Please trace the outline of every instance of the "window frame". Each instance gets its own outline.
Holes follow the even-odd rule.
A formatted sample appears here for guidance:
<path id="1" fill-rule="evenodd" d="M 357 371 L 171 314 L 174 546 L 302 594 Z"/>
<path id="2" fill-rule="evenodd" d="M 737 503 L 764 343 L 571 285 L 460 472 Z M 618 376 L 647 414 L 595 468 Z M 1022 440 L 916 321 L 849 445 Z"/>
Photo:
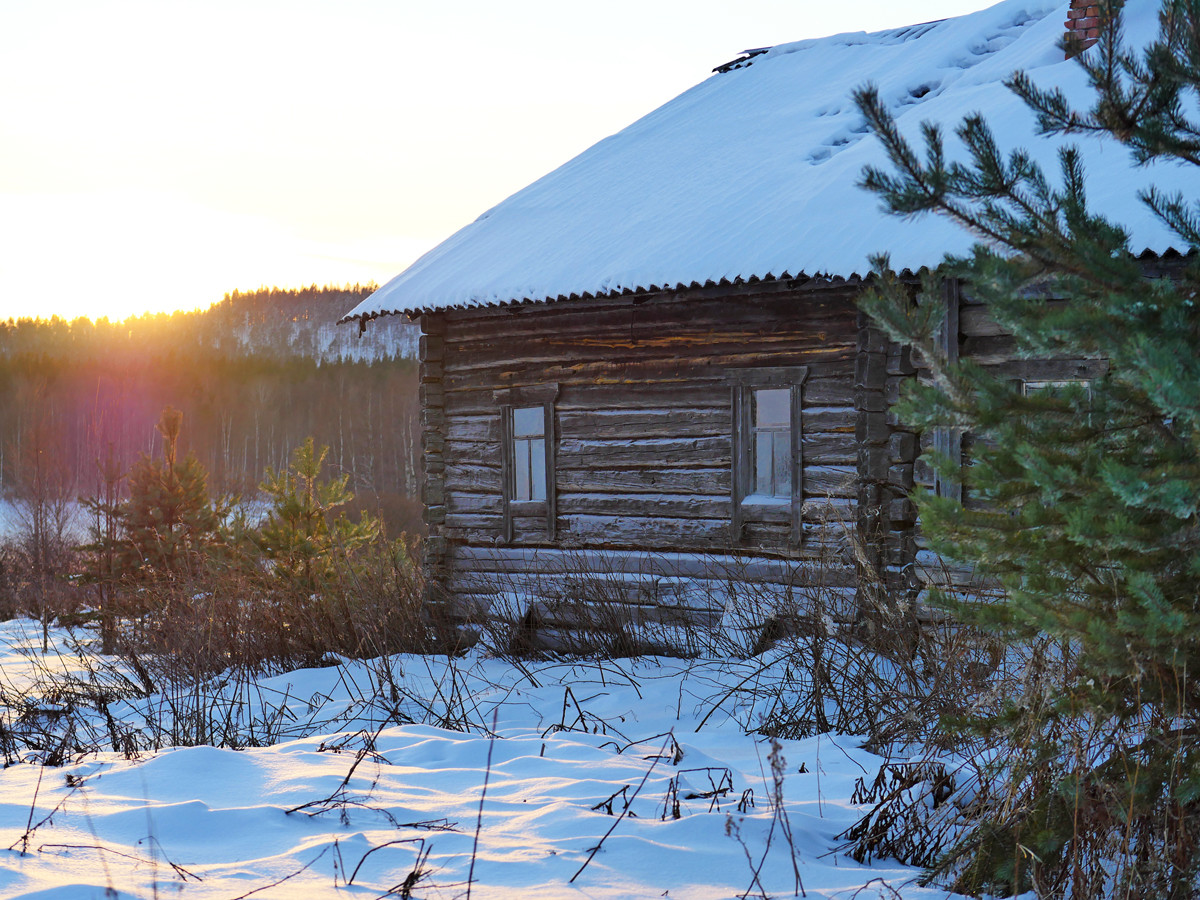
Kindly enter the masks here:
<path id="1" fill-rule="evenodd" d="M 1065 387 L 1083 386 L 1090 399 L 1092 388 L 1092 379 L 1084 378 L 1038 378 L 1024 377 L 1019 380 L 1023 396 L 1028 397 L 1034 396 L 1038 392 Z"/>
<path id="2" fill-rule="evenodd" d="M 948 498 L 961 505 L 963 498 L 962 471 L 963 455 L 963 429 L 951 426 L 940 426 L 933 429 L 933 450 L 940 456 L 950 460 L 957 471 L 957 477 L 948 477 L 935 467 L 933 473 L 933 488 L 935 496 Z M 956 365 L 960 357 L 960 318 L 962 299 L 961 279 L 950 277 L 943 280 L 943 296 L 945 307 L 940 330 L 937 335 L 938 349 L 948 365 Z"/>
<path id="3" fill-rule="evenodd" d="M 731 449 L 731 537 L 734 545 L 745 542 L 745 527 L 748 520 L 765 520 L 765 514 L 784 504 L 747 502 L 755 495 L 755 426 L 753 417 L 754 391 L 785 388 L 790 390 L 790 496 L 785 498 L 790 527 L 789 544 L 799 546 L 803 538 L 803 389 L 809 373 L 809 366 L 760 367 L 735 370 L 731 375 L 732 444 Z"/>
<path id="4" fill-rule="evenodd" d="M 553 541 L 556 536 L 557 502 L 556 489 L 556 472 L 557 440 L 555 406 L 559 392 L 559 384 L 552 384 L 500 389 L 493 392 L 493 400 L 499 406 L 500 420 L 501 499 L 502 503 L 501 539 L 506 543 L 514 543 L 514 516 L 544 517 L 546 538 Z M 543 412 L 543 439 L 545 446 L 545 500 L 516 500 L 515 443 L 514 410 L 540 407 Z"/>
<path id="5" fill-rule="evenodd" d="M 511 448 L 513 459 L 513 473 L 512 498 L 514 503 L 546 500 L 546 436 L 544 407 L 540 405 L 523 406 L 513 405 L 508 408 L 511 415 Z M 522 413 L 531 413 L 528 417 L 532 422 L 527 425 L 531 430 L 524 432 L 520 431 Z M 541 484 L 537 476 L 539 465 L 535 464 L 535 456 L 540 456 Z"/>

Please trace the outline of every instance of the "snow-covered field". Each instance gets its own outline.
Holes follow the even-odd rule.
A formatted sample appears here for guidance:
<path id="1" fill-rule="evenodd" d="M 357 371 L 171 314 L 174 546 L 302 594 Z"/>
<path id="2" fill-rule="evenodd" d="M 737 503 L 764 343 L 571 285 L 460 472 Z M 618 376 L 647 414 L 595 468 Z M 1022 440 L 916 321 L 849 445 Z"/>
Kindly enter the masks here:
<path id="1" fill-rule="evenodd" d="M 410 656 L 290 672 L 241 686 L 246 713 L 274 743 L 240 750 L 198 746 L 163 749 L 129 758 L 106 748 L 57 767 L 15 763 L 0 773 L 0 896 L 63 900 L 96 897 L 294 898 L 403 896 L 430 897 L 732 898 L 736 897 L 945 898 L 945 891 L 918 887 L 916 870 L 885 861 L 864 867 L 841 852 L 838 837 L 863 811 L 849 801 L 858 778 L 874 776 L 880 764 L 852 735 L 828 735 L 783 743 L 773 757 L 771 743 L 744 731 L 760 714 L 753 693 L 729 693 L 738 682 L 753 677 L 760 661 L 621 660 L 602 663 L 508 662 L 477 655 L 454 661 Z M 52 712 L 36 623 L 0 623 L 0 670 L 4 683 Z M 115 701 L 109 709 L 117 722 L 144 723 L 178 706 L 178 698 L 162 695 L 137 702 Z M 87 659 L 50 656 L 52 666 L 86 668 Z M 71 636 L 60 630 L 51 635 L 62 649 Z"/>
<path id="2" fill-rule="evenodd" d="M 18 519 L 16 510 L 12 503 L 0 496 L 0 539 L 12 534 L 17 530 L 18 524 Z"/>
<path id="3" fill-rule="evenodd" d="M 27 519 L 21 507 L 13 500 L 0 497 L 0 540 L 17 538 L 23 532 L 27 532 Z M 85 510 L 80 503 L 70 502 L 65 513 L 65 535 L 69 540 L 83 542 L 88 539 L 88 521 Z"/>

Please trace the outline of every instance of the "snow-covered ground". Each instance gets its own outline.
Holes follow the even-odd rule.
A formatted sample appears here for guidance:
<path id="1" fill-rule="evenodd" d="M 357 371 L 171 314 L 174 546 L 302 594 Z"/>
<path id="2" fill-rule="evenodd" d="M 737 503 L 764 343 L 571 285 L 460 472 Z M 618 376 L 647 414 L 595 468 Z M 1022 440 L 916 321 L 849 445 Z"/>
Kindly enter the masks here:
<path id="1" fill-rule="evenodd" d="M 754 695 L 730 690 L 761 667 L 760 661 L 623 660 L 600 663 L 512 662 L 477 655 L 454 661 L 412 656 L 289 672 L 240 687 L 244 713 L 273 744 L 237 750 L 207 746 L 169 747 L 130 758 L 106 748 L 57 767 L 15 763 L 0 773 L 0 896 L 62 900 L 109 897 L 286 898 L 407 896 L 437 898 L 465 897 L 714 898 L 807 896 L 853 898 L 945 898 L 946 892 L 917 886 L 918 871 L 885 861 L 864 867 L 842 853 L 838 837 L 863 811 L 850 802 L 857 778 L 874 776 L 883 760 L 862 750 L 855 736 L 829 735 L 782 743 L 773 758 L 771 743 L 744 731 L 760 714 Z M 0 623 L 0 669 L 5 687 L 52 711 L 36 622 Z M 142 701 L 115 701 L 109 708 L 116 722 L 144 724 L 179 704 L 165 693 Z M 88 658 L 50 656 L 50 666 L 86 670 Z M 72 642 L 66 631 L 52 634 L 60 649 Z"/>
<path id="2" fill-rule="evenodd" d="M 18 527 L 19 521 L 16 510 L 12 502 L 0 496 L 0 538 L 3 538 L 14 533 Z"/>
<path id="3" fill-rule="evenodd" d="M 27 513 L 17 501 L 0 496 L 0 540 L 13 539 L 28 531 L 27 520 Z M 86 511 L 80 503 L 70 501 L 64 513 L 65 533 L 68 540 L 82 542 L 87 540 L 89 523 Z"/>

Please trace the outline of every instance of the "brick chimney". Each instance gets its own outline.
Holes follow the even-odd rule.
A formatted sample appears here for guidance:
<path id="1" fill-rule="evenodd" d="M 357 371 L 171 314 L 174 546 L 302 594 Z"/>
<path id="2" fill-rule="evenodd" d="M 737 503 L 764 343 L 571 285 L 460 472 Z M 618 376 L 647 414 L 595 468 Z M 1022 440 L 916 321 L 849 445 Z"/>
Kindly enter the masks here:
<path id="1" fill-rule="evenodd" d="M 1105 21 L 1099 0 L 1071 0 L 1065 24 L 1067 30 L 1063 40 L 1066 48 L 1066 58 L 1072 58 L 1097 43 Z M 1111 2 L 1112 7 L 1120 6 L 1119 2 Z"/>

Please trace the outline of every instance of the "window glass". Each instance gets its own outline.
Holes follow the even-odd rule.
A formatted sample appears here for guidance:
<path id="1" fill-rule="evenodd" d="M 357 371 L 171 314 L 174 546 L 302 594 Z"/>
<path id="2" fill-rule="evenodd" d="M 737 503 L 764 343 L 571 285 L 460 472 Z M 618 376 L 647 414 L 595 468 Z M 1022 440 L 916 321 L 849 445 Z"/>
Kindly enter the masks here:
<path id="1" fill-rule="evenodd" d="M 753 415 L 754 450 L 753 461 L 753 493 L 762 496 L 780 498 L 789 497 L 791 493 L 791 390 L 787 388 L 753 390 Z"/>
<path id="2" fill-rule="evenodd" d="M 526 407 L 513 409 L 513 416 L 514 436 L 518 438 L 525 437 L 542 437 L 544 427 L 544 411 L 542 407 Z"/>
<path id="3" fill-rule="evenodd" d="M 1023 386 L 1023 391 L 1026 396 L 1033 396 L 1037 395 L 1054 399 L 1063 398 L 1072 390 L 1079 386 L 1083 387 L 1086 395 L 1090 400 L 1091 388 L 1088 382 L 1077 380 L 1062 380 L 1048 381 L 1024 381 Z"/>
<path id="4" fill-rule="evenodd" d="M 786 431 L 774 433 L 773 462 L 773 491 L 772 496 L 790 497 L 791 491 L 791 469 L 790 434 Z"/>
<path id="5" fill-rule="evenodd" d="M 514 491 L 514 499 L 519 500 L 531 499 L 530 451 L 530 441 L 519 439 L 514 441 L 514 474 L 515 478 Z"/>
<path id="6" fill-rule="evenodd" d="M 529 500 L 546 500 L 546 451 L 544 438 L 528 441 L 530 448 L 530 487 Z"/>
<path id="7" fill-rule="evenodd" d="M 763 389 L 754 391 L 755 407 L 755 426 L 759 428 L 770 427 L 786 427 L 790 426 L 791 410 L 791 391 L 787 388 L 779 389 Z"/>
<path id="8" fill-rule="evenodd" d="M 513 499 L 517 501 L 546 500 L 546 450 L 544 433 L 545 413 L 543 407 L 513 408 Z"/>
<path id="9" fill-rule="evenodd" d="M 772 474 L 774 469 L 772 457 L 773 453 L 773 435 L 769 432 L 760 432 L 755 435 L 755 481 L 753 493 L 766 496 L 773 496 Z"/>

